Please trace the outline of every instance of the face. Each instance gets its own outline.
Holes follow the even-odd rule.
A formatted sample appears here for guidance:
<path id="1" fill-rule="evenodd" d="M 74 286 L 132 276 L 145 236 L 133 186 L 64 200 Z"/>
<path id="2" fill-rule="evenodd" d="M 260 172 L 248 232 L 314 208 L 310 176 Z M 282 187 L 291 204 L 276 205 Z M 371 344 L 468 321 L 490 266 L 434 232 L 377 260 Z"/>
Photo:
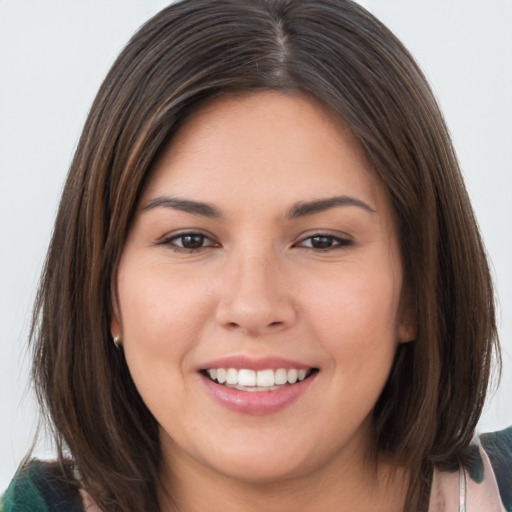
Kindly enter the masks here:
<path id="1" fill-rule="evenodd" d="M 402 268 L 395 227 L 388 197 L 351 133 L 316 103 L 302 96 L 272 92 L 261 93 L 215 101 L 188 120 L 162 154 L 144 191 L 119 264 L 116 285 L 117 314 L 112 320 L 112 334 L 121 336 L 127 364 L 141 396 L 159 424 L 164 458 L 175 467 L 210 472 L 241 480 L 260 482 L 306 475 L 361 462 L 369 446 L 370 415 L 389 374 L 397 345 L 414 337 L 402 294 Z"/>

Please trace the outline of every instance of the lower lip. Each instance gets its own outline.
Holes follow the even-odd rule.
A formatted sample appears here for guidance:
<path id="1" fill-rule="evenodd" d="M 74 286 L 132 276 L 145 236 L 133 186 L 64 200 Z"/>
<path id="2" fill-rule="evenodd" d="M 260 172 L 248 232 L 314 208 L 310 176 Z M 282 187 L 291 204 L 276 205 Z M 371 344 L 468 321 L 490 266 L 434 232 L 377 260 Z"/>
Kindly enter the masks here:
<path id="1" fill-rule="evenodd" d="M 315 373 L 304 380 L 292 385 L 286 386 L 276 390 L 248 392 L 227 387 L 214 382 L 205 376 L 201 376 L 209 392 L 214 399 L 229 410 L 244 414 L 260 415 L 271 414 L 281 411 L 294 402 L 304 394 L 318 373 Z"/>

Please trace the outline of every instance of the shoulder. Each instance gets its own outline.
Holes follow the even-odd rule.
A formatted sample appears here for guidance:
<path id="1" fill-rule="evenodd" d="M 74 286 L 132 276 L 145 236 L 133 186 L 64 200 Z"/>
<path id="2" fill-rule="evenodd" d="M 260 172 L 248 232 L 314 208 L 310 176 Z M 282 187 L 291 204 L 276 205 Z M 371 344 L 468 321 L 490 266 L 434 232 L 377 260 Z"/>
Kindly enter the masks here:
<path id="1" fill-rule="evenodd" d="M 0 512 L 82 512 L 80 496 L 75 488 L 69 485 L 62 473 L 58 464 L 33 460 L 22 466 L 3 495 L 0 499 Z"/>
<path id="2" fill-rule="evenodd" d="M 463 459 L 464 470 L 460 467 L 459 471 L 449 472 L 435 470 L 432 483 L 429 512 L 442 512 L 464 510 L 471 512 L 512 512 L 512 428 L 479 436 L 469 448 L 466 455 Z"/>
<path id="3" fill-rule="evenodd" d="M 489 459 L 504 507 L 507 512 L 512 511 L 512 426 L 507 429 L 497 432 L 480 435 L 480 443 L 483 450 Z"/>

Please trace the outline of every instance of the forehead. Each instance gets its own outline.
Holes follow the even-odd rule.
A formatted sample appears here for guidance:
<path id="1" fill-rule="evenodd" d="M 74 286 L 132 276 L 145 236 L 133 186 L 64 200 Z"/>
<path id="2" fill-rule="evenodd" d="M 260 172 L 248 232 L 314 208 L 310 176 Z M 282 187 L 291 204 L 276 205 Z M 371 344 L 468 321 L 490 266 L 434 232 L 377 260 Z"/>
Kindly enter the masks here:
<path id="1" fill-rule="evenodd" d="M 218 99 L 199 110 L 185 121 L 157 161 L 144 194 L 145 198 L 163 193 L 170 193 L 215 200 L 217 194 L 220 200 L 249 201 L 264 203 L 279 199 L 283 202 L 314 199 L 335 193 L 346 193 L 361 195 L 379 205 L 387 202 L 386 191 L 372 169 L 357 139 L 336 116 L 311 98 L 295 93 L 266 91 L 250 94 Z"/>

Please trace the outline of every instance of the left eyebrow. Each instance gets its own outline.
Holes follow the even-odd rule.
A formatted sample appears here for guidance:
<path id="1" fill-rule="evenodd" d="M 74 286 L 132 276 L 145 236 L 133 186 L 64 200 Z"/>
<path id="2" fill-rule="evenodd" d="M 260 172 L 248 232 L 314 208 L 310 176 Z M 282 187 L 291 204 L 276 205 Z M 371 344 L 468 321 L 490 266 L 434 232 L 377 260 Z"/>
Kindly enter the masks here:
<path id="1" fill-rule="evenodd" d="M 360 208 L 371 213 L 376 213 L 376 211 L 364 202 L 354 197 L 342 195 L 344 196 L 338 196 L 306 202 L 300 202 L 294 205 L 287 213 L 287 218 L 291 219 L 314 214 L 322 212 L 335 207 L 344 207 L 351 206 Z"/>
<path id="2" fill-rule="evenodd" d="M 160 196 L 149 201 L 142 209 L 144 211 L 148 211 L 158 207 L 170 208 L 186 212 L 197 215 L 213 218 L 219 218 L 223 215 L 217 209 L 210 204 L 186 199 L 169 197 L 165 196 Z"/>

